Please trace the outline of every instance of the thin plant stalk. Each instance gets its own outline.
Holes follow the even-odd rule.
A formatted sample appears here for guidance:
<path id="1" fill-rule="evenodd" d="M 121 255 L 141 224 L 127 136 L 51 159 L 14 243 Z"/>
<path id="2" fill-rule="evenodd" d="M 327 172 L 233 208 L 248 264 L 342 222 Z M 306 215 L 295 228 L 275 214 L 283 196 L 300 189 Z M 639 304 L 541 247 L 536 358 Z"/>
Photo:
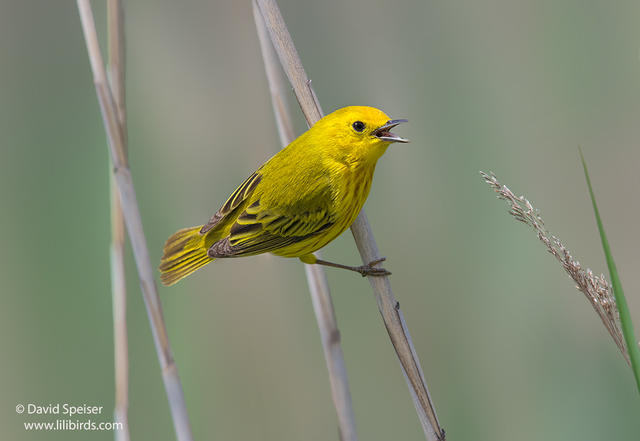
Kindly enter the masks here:
<path id="1" fill-rule="evenodd" d="M 358 441 L 355 419 L 349 387 L 346 366 L 340 341 L 340 337 L 326 274 L 323 268 L 318 265 L 305 265 L 305 271 L 318 326 L 328 371 L 334 405 L 336 410 L 341 441 Z M 294 140 L 294 132 L 288 107 L 286 103 L 285 89 L 278 65 L 277 57 L 269 39 L 264 21 L 254 0 L 253 10 L 271 95 L 273 108 L 282 145 L 286 146 Z M 320 253 L 315 253 L 318 258 Z"/>
<path id="2" fill-rule="evenodd" d="M 403 370 L 421 423 L 427 440 L 432 441 L 444 439 L 444 431 L 439 424 L 409 332 L 391 288 L 389 277 L 368 277 L 377 300 L 378 307 Z M 275 0 L 256 0 L 261 14 L 264 20 L 272 42 L 309 126 L 311 126 L 322 117 L 322 111 L 302 64 Z M 378 248 L 371 229 L 363 210 L 350 228 L 364 264 L 379 258 Z"/>
<path id="3" fill-rule="evenodd" d="M 121 204 L 126 227 L 132 247 L 140 281 L 141 288 L 150 323 L 155 346 L 158 357 L 176 435 L 179 441 L 193 441 L 181 383 L 171 349 L 163 316 L 161 304 L 154 279 L 139 209 L 130 170 L 127 164 L 125 147 L 126 139 L 118 114 L 116 102 L 109 86 L 98 40 L 93 14 L 89 0 L 77 0 L 78 8 L 99 103 L 107 136 L 110 155 L 113 163 L 113 172 Z"/>
<path id="4" fill-rule="evenodd" d="M 640 392 L 640 351 L 635 337 L 632 320 L 615 263 L 599 212 L 585 160 L 581 150 L 579 150 L 581 160 L 598 228 L 612 283 L 612 288 L 619 315 L 620 324 L 632 370 L 633 371 L 638 391 Z"/>
<path id="5" fill-rule="evenodd" d="M 110 188 L 111 232 L 112 240 L 110 252 L 111 268 L 111 281 L 113 312 L 114 342 L 115 401 L 114 412 L 114 421 L 122 426 L 114 432 L 116 441 L 130 441 L 128 421 L 129 385 L 128 366 L 128 344 L 126 314 L 126 285 L 124 255 L 125 241 L 125 228 L 121 205 L 115 181 L 110 172 Z M 118 119 L 125 139 L 123 161 L 127 162 L 125 95 L 125 63 L 124 16 L 122 0 L 107 0 L 107 18 L 109 70 L 109 81 L 117 109 Z"/>
<path id="6" fill-rule="evenodd" d="M 114 432 L 117 441 L 130 441 L 128 422 L 129 383 L 128 372 L 128 344 L 126 314 L 126 285 L 124 261 L 124 249 L 125 229 L 121 206 L 114 179 L 110 177 L 111 197 L 111 228 L 112 240 L 110 252 L 111 270 L 111 279 L 114 335 L 114 357 L 115 391 L 114 421 L 121 424 L 121 429 Z"/>

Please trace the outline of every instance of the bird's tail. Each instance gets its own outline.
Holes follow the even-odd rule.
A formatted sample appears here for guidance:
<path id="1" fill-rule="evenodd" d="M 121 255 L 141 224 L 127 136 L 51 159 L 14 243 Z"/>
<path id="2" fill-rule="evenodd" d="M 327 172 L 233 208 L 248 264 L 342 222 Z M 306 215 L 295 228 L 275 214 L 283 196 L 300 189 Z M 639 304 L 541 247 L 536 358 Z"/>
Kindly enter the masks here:
<path id="1" fill-rule="evenodd" d="M 168 287 L 215 259 L 208 256 L 205 241 L 205 236 L 199 233 L 202 226 L 196 226 L 179 230 L 170 237 L 164 245 L 163 254 L 159 268 L 161 272 L 161 282 Z"/>

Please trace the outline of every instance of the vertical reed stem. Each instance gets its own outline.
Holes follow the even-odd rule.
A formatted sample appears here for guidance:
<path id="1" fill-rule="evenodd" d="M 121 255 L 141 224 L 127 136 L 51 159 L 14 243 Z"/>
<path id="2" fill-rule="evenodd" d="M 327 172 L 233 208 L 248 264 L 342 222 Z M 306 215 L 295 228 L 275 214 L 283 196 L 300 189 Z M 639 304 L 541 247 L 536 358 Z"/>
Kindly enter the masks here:
<path id="1" fill-rule="evenodd" d="M 340 337 L 328 283 L 324 269 L 317 265 L 305 265 L 305 271 L 320 334 L 330 381 L 332 396 L 337 415 L 340 437 L 341 441 L 358 441 L 352 402 L 348 381 L 346 366 L 340 341 Z M 270 42 L 264 21 L 254 0 L 253 10 L 271 95 L 273 108 L 282 145 L 286 146 L 294 140 L 294 133 L 288 106 L 286 105 L 285 88 L 278 68 L 276 55 Z"/>
<path id="2" fill-rule="evenodd" d="M 377 300 L 377 304 L 405 375 L 426 439 L 430 441 L 443 440 L 445 436 L 437 418 L 409 332 L 398 304 L 394 297 L 388 277 L 368 277 Z M 274 47 L 310 127 L 322 117 L 322 111 L 302 64 L 275 0 L 256 0 L 258 6 L 265 23 Z M 351 228 L 358 249 L 365 264 L 379 257 L 377 245 L 364 211 L 362 211 Z"/>
<path id="3" fill-rule="evenodd" d="M 160 301 L 154 279 L 139 209 L 130 171 L 126 159 L 126 137 L 120 115 L 124 116 L 124 112 L 118 113 L 118 106 L 107 81 L 105 68 L 98 41 L 93 14 L 89 0 L 77 0 L 78 8 L 99 103 L 108 140 L 108 145 L 113 167 L 113 171 L 127 231 L 131 243 L 140 281 L 143 296 L 161 369 L 166 392 L 177 438 L 180 441 L 193 441 L 181 384 L 169 342 Z M 124 106 L 124 99 L 120 103 Z"/>
<path id="4" fill-rule="evenodd" d="M 115 396 L 114 421 L 121 424 L 121 429 L 114 432 L 116 441 L 130 441 L 128 422 L 129 381 L 128 374 L 128 344 L 126 314 L 126 285 L 124 255 L 125 239 L 125 228 L 121 205 L 115 181 L 110 172 L 111 233 L 112 237 L 110 259 L 111 257 L 111 280 L 113 311 L 114 345 Z M 125 85 L 125 62 L 124 17 L 122 0 L 107 0 L 107 16 L 109 71 L 109 82 L 116 103 L 119 123 L 126 140 Z M 126 141 L 124 147 L 125 151 L 122 160 L 127 163 Z"/>

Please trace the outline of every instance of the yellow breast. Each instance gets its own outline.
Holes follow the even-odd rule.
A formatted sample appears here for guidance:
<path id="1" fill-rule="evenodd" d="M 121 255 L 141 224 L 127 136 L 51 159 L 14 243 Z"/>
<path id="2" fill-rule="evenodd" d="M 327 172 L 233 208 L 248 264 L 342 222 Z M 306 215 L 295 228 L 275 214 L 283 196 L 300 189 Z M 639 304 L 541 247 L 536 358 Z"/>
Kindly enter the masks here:
<path id="1" fill-rule="evenodd" d="M 360 212 L 368 196 L 373 176 L 374 167 L 363 167 L 351 169 L 340 174 L 339 182 L 333 182 L 333 208 L 335 223 L 329 228 L 321 233 L 310 237 L 289 247 L 285 250 L 274 251 L 273 254 L 285 257 L 298 257 L 312 253 L 323 247 L 336 238 L 352 224 Z"/>

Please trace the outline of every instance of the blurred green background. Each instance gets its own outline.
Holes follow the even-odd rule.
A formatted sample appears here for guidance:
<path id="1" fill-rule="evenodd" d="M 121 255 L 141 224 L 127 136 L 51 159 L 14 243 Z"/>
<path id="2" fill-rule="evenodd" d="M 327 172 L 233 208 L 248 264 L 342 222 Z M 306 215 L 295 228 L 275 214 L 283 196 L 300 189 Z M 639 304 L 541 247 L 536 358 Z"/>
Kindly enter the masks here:
<path id="1" fill-rule="evenodd" d="M 366 209 L 414 340 L 441 421 L 450 440 L 632 440 L 640 433 L 640 401 L 631 372 L 590 306 L 531 231 L 512 220 L 477 172 L 491 170 L 517 194 L 525 194 L 541 211 L 547 225 L 584 265 L 599 273 L 606 270 L 576 147 L 582 145 L 637 330 L 640 326 L 638 163 L 640 159 L 640 2 L 630 1 L 341 1 L 307 2 L 280 0 L 280 7 L 325 111 L 355 104 L 378 106 L 393 117 L 411 119 L 402 131 L 413 143 L 392 147 L 380 162 Z M 112 432 L 25 432 L 22 422 L 52 419 L 15 414 L 17 403 L 84 403 L 106 407 L 99 421 L 110 421 L 113 404 L 113 349 L 109 269 L 109 166 L 104 134 L 75 2 L 4 0 L 0 3 L 0 197 L 0 276 L 2 280 L 0 392 L 0 438 L 8 440 L 109 440 Z M 131 165 L 151 255 L 157 263 L 164 241 L 176 229 L 205 222 L 237 184 L 279 147 L 249 1 L 126 1 L 128 117 Z M 169 332 L 196 440 L 336 440 L 337 428 L 322 351 L 301 262 L 260 255 L 242 260 L 219 261 L 172 288 L 159 288 Z M 361 440 L 424 440 L 408 391 L 367 282 L 354 274 L 329 270 Z M 127 262 L 131 376 L 130 421 L 132 440 L 172 440 L 175 436 L 130 250 Z M 326 248 L 325 257 L 347 264 L 359 261 L 350 232 Z M 103 2 L 94 1 L 96 19 L 103 39 L 106 19 Z M 293 99 L 298 133 L 306 128 Z"/>

